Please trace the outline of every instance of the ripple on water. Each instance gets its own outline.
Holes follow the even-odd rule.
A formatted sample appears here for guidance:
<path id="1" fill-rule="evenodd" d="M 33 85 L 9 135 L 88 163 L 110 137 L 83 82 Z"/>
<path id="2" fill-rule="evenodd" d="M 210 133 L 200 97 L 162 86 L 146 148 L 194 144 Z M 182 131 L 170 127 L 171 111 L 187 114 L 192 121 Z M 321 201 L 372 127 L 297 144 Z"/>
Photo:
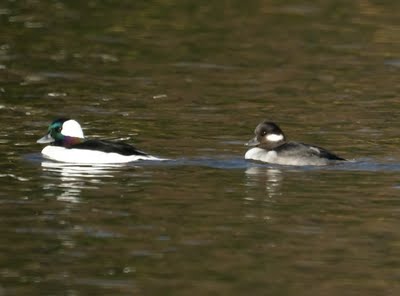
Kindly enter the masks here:
<path id="1" fill-rule="evenodd" d="M 104 164 L 84 165 L 65 163 L 44 160 L 39 153 L 29 154 L 24 157 L 27 161 L 36 162 L 40 162 L 45 171 L 58 173 L 65 176 L 78 177 L 95 177 L 110 178 L 114 177 L 114 173 L 124 168 L 137 166 L 144 167 L 158 167 L 195 166 L 225 169 L 245 169 L 253 167 L 263 168 L 270 168 L 296 170 L 340 170 L 357 171 L 400 171 L 400 163 L 395 160 L 397 159 L 387 158 L 382 161 L 376 161 L 370 158 L 354 159 L 333 165 L 323 166 L 286 166 L 246 160 L 242 157 L 231 156 L 227 155 L 220 155 L 217 157 L 212 157 L 206 156 L 202 157 L 169 159 L 161 162 L 147 161 L 139 161 L 123 164 Z M 16 177 L 13 175 L 10 177 Z M 25 179 L 20 181 L 26 181 Z"/>

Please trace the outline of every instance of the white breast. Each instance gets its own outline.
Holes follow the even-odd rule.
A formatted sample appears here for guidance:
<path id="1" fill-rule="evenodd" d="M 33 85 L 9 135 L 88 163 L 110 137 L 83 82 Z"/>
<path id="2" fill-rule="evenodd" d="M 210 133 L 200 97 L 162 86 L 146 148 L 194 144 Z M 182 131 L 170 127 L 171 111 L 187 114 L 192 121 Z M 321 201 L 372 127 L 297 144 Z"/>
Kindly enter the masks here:
<path id="1" fill-rule="evenodd" d="M 256 147 L 251 149 L 250 149 L 246 152 L 245 157 L 245 159 L 250 159 L 255 160 L 272 163 L 277 163 L 277 153 L 274 151 L 268 151 L 264 149 Z"/>
<path id="2" fill-rule="evenodd" d="M 84 164 L 96 164 L 119 163 L 126 163 L 135 161 L 140 160 L 164 160 L 159 158 L 151 156 L 144 156 L 138 155 L 126 156 L 115 153 L 108 153 L 100 151 L 89 150 L 81 149 L 68 149 L 63 147 L 53 146 L 47 146 L 42 150 L 42 154 L 45 158 L 61 162 L 75 163 Z"/>

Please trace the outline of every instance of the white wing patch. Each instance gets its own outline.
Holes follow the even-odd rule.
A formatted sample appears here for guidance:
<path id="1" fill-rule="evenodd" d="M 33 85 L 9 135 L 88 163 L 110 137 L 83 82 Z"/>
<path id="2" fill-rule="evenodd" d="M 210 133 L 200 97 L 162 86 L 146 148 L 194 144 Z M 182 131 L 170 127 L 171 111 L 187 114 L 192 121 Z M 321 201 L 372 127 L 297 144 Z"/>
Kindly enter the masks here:
<path id="1" fill-rule="evenodd" d="M 314 147 L 311 146 L 310 149 L 318 153 L 319 154 L 320 154 L 320 150 L 318 148 Z"/>

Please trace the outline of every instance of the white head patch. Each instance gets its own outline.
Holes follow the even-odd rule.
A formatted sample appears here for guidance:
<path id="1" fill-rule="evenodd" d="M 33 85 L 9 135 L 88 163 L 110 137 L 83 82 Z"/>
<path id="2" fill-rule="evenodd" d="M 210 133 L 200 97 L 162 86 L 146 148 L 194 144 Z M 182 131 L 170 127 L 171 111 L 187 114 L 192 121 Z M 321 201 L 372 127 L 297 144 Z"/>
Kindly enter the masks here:
<path id="1" fill-rule="evenodd" d="M 268 134 L 266 137 L 267 141 L 273 142 L 277 142 L 283 140 L 283 138 L 284 138 L 282 134 Z"/>
<path id="2" fill-rule="evenodd" d="M 62 128 L 61 134 L 72 137 L 84 138 L 84 135 L 82 130 L 81 127 L 77 121 L 73 120 L 69 120 L 65 122 L 64 121 Z"/>

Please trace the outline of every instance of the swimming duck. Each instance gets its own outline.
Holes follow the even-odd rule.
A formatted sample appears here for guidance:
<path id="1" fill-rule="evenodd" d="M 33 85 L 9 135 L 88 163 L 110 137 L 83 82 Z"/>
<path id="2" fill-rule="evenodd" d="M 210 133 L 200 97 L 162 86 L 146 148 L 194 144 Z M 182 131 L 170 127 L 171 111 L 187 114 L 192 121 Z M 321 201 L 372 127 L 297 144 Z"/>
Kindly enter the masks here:
<path id="1" fill-rule="evenodd" d="M 76 163 L 84 164 L 125 163 L 140 160 L 162 160 L 139 150 L 131 145 L 120 141 L 96 140 L 86 140 L 80 124 L 76 120 L 65 118 L 61 118 L 54 121 L 49 125 L 47 134 L 36 142 L 42 144 L 51 143 L 43 149 L 41 153 L 45 158 L 61 162 Z"/>
<path id="2" fill-rule="evenodd" d="M 255 137 L 248 142 L 245 146 L 256 146 L 248 150 L 245 155 L 245 159 L 254 160 L 276 164 L 301 166 L 312 165 L 319 166 L 331 164 L 346 160 L 318 146 L 295 142 L 287 142 L 284 134 L 277 124 L 267 121 L 263 121 L 254 129 Z"/>

